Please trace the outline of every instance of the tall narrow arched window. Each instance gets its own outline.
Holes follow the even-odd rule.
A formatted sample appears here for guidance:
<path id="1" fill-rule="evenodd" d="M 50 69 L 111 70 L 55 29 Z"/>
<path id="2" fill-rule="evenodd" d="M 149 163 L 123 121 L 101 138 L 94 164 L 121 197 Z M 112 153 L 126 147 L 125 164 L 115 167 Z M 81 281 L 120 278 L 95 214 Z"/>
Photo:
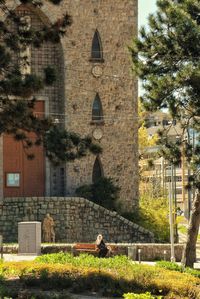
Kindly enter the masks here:
<path id="1" fill-rule="evenodd" d="M 100 179 L 102 176 L 103 178 L 103 170 L 101 162 L 99 157 L 97 157 L 94 164 L 93 168 L 92 179 L 93 183 L 97 182 L 99 178 Z"/>
<path id="2" fill-rule="evenodd" d="M 91 56 L 92 60 L 101 60 L 99 61 L 103 60 L 103 52 L 101 40 L 100 35 L 98 31 L 99 30 L 96 30 L 92 41 L 92 47 Z"/>
<path id="3" fill-rule="evenodd" d="M 92 108 L 92 120 L 95 121 L 102 121 L 103 119 L 103 113 L 101 101 L 98 93 L 97 93 L 94 100 Z"/>

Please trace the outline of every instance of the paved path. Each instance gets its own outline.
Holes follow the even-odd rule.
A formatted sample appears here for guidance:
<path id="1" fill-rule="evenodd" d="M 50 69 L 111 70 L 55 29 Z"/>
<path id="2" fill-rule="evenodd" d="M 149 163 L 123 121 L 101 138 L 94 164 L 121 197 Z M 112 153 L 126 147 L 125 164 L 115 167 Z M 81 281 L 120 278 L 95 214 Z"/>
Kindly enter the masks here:
<path id="1" fill-rule="evenodd" d="M 10 254 L 4 254 L 3 257 L 4 261 L 30 261 L 34 260 L 37 256 L 30 255 L 26 255 Z"/>

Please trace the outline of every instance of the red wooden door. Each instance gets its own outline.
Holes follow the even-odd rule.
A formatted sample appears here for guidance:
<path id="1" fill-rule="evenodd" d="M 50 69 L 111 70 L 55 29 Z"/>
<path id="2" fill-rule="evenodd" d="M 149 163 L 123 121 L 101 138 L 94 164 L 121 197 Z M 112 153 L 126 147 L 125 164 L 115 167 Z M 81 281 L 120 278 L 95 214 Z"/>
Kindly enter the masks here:
<path id="1" fill-rule="evenodd" d="M 45 196 L 45 158 L 44 151 L 42 146 L 35 146 L 30 149 L 30 152 L 34 154 L 35 158 L 32 160 L 28 160 L 23 147 L 22 143 L 15 141 L 13 137 L 9 135 L 3 135 L 3 161 L 4 183 L 4 197 L 27 196 Z M 44 113 L 44 101 L 37 101 L 35 105 L 35 111 L 40 113 Z M 34 134 L 30 132 L 29 137 L 31 138 L 35 138 Z"/>

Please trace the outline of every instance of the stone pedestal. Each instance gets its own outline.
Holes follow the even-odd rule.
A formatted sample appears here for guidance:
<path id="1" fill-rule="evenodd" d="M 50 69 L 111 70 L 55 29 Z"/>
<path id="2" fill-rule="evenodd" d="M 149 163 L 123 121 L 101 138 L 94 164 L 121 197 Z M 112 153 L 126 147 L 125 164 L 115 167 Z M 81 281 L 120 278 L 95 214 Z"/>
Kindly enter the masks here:
<path id="1" fill-rule="evenodd" d="M 18 225 L 18 239 L 19 247 L 18 252 L 19 254 L 28 255 L 37 255 L 41 254 L 41 223 L 39 222 L 19 222 Z"/>
<path id="2" fill-rule="evenodd" d="M 128 257 L 134 261 L 136 261 L 136 257 L 137 253 L 136 246 L 133 245 L 133 246 L 128 247 Z"/>

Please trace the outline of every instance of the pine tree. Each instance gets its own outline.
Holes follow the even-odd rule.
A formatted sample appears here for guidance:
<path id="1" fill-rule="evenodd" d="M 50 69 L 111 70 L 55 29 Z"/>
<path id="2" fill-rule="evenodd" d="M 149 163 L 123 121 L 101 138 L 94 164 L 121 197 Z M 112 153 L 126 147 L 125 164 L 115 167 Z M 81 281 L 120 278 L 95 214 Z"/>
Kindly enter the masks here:
<path id="1" fill-rule="evenodd" d="M 171 115 L 173 120 L 180 123 L 181 132 L 175 142 L 170 141 L 167 133 L 170 127 L 166 127 L 160 134 L 161 143 L 165 145 L 163 149 L 163 154 L 171 163 L 175 164 L 180 162 L 182 154 L 185 156 L 192 173 L 188 186 L 197 189 L 197 194 L 193 202 L 193 210 L 191 215 L 188 233 L 188 238 L 184 255 L 184 265 L 192 267 L 196 257 L 196 246 L 197 238 L 200 222 L 200 178 L 199 174 L 200 158 L 200 147 L 198 142 L 192 146 L 188 134 L 189 130 L 193 129 L 199 137 L 200 125 L 200 39 L 200 0 L 157 0 L 157 12 L 153 15 L 149 15 L 149 29 L 141 28 L 139 37 L 134 40 L 131 50 L 134 72 L 142 79 L 145 92 L 142 98 L 143 104 L 148 111 L 156 111 L 162 109 L 167 109 Z"/>
<path id="2" fill-rule="evenodd" d="M 12 135 L 17 141 L 22 142 L 25 150 L 29 149 L 34 145 L 38 146 L 43 144 L 47 156 L 53 163 L 58 164 L 64 161 L 72 161 L 77 158 L 85 156 L 88 151 L 96 154 L 101 152 L 101 148 L 97 145 L 93 143 L 90 137 L 83 138 L 73 132 L 68 132 L 63 128 L 53 122 L 53 119 L 42 117 L 44 118 L 37 117 L 34 113 L 34 107 L 36 100 L 35 94 L 46 86 L 54 84 L 56 77 L 54 69 L 50 66 L 44 69 L 44 76 L 42 77 L 36 74 L 24 73 L 23 69 L 27 67 L 30 63 L 27 56 L 20 57 L 20 53 L 29 46 L 39 48 L 43 42 L 50 42 L 54 44 L 58 44 L 67 31 L 67 28 L 72 24 L 72 20 L 71 16 L 65 13 L 62 18 L 52 24 L 44 25 L 42 30 L 33 28 L 29 24 L 26 19 L 21 17 L 17 11 L 8 7 L 5 0 L 0 0 L 0 12 L 5 16 L 4 21 L 0 20 L 0 37 L 1 41 L 0 48 L 0 135 L 4 133 Z M 43 5 L 43 1 L 37 0 L 20 0 L 21 4 L 30 7 L 39 8 Z M 34 132 L 36 136 L 35 141 L 29 138 L 29 132 Z M 55 5 L 59 5 L 62 0 L 48 0 Z M 31 159 L 35 157 L 27 151 L 27 157 Z"/>

